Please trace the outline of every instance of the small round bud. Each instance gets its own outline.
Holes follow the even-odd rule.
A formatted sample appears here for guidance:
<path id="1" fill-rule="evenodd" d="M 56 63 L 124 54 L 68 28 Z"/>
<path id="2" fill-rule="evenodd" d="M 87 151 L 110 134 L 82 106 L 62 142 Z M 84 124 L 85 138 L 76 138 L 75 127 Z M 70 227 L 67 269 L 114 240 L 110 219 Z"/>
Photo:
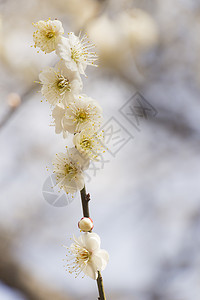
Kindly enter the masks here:
<path id="1" fill-rule="evenodd" d="M 10 93 L 9 95 L 8 93 L 7 101 L 8 105 L 12 108 L 14 109 L 14 108 L 18 107 L 21 103 L 21 98 L 19 94 L 15 93 Z"/>
<path id="2" fill-rule="evenodd" d="M 88 232 L 92 230 L 94 226 L 93 223 L 92 219 L 90 218 L 84 217 L 79 221 L 78 226 L 79 227 L 81 231 Z"/>

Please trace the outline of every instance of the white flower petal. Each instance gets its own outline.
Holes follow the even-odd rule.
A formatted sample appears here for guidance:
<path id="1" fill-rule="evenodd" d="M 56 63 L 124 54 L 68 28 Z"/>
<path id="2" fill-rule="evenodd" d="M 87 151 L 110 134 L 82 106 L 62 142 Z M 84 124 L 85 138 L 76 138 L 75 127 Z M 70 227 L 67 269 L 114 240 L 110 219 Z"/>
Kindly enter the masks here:
<path id="1" fill-rule="evenodd" d="M 104 270 L 109 260 L 109 255 L 107 251 L 102 249 L 99 249 L 98 251 L 94 253 L 93 258 L 92 258 L 94 263 L 96 264 L 97 268 L 99 271 Z"/>
<path id="2" fill-rule="evenodd" d="M 88 251 L 92 252 L 99 249 L 100 247 L 100 238 L 96 233 L 90 232 L 92 233 L 88 232 L 83 234 L 78 238 L 78 240 Z"/>
<path id="3" fill-rule="evenodd" d="M 57 105 L 52 112 L 52 116 L 55 120 L 55 132 L 58 134 L 62 132 L 63 128 L 62 124 L 62 120 L 64 116 L 64 109 L 61 107 Z"/>
<path id="4" fill-rule="evenodd" d="M 85 268 L 83 270 L 84 274 L 90 277 L 95 280 L 97 279 L 98 275 L 97 270 L 95 269 L 93 264 L 87 264 Z"/>
<path id="5" fill-rule="evenodd" d="M 96 238 L 92 238 L 91 236 L 90 240 L 89 238 L 86 244 L 86 248 L 91 252 L 96 251 L 100 248 L 100 241 Z"/>

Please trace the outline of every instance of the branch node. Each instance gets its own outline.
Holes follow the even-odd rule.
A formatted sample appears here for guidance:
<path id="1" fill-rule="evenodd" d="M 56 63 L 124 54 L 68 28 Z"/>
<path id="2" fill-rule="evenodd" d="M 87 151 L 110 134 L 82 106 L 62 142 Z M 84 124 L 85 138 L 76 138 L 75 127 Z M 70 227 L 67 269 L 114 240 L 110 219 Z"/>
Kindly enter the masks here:
<path id="1" fill-rule="evenodd" d="M 90 193 L 86 194 L 85 199 L 88 203 L 91 199 L 90 198 L 90 194 L 88 194 Z"/>

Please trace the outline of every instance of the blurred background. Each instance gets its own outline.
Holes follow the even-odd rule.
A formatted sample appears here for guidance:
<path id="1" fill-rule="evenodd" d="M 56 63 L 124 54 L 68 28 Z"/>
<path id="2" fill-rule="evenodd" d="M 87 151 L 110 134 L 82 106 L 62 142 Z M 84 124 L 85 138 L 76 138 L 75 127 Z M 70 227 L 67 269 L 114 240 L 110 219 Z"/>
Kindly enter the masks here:
<path id="1" fill-rule="evenodd" d="M 116 126 L 120 127 L 125 142 L 105 154 L 106 162 L 88 171 L 87 190 L 91 194 L 90 211 L 95 224 L 94 231 L 101 236 L 103 248 L 110 253 L 110 261 L 103 274 L 107 299 L 124 300 L 200 300 L 200 197 L 199 193 L 200 171 L 199 165 L 200 119 L 199 99 L 200 67 L 200 2 L 196 0 L 141 1 L 119 0 L 0 0 L 0 7 L 0 192 L 0 300 L 66 300 L 97 299 L 96 282 L 86 277 L 76 279 L 65 271 L 62 260 L 66 253 L 62 245 L 69 245 L 73 233 L 79 235 L 77 224 L 82 215 L 79 194 L 69 205 L 57 202 L 58 194 L 51 190 L 45 194 L 52 171 L 51 161 L 55 153 L 62 152 L 69 142 L 53 132 L 50 105 L 42 101 L 39 84 L 34 83 L 43 67 L 55 64 L 57 58 L 54 53 L 47 55 L 32 48 L 33 21 L 57 18 L 62 21 L 65 32 L 86 32 L 96 44 L 100 55 L 99 68 L 87 68 L 88 78 L 84 78 L 84 93 L 98 100 L 104 111 L 105 123 L 118 130 Z M 138 101 L 147 109 L 126 112 L 133 98 Z"/>

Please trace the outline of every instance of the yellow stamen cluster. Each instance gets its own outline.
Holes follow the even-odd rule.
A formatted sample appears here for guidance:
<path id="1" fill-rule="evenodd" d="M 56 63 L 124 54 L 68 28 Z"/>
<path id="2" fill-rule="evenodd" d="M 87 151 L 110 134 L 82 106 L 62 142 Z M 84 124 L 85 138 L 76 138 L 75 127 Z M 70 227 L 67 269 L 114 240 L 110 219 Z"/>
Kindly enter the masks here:
<path id="1" fill-rule="evenodd" d="M 58 80 L 57 83 L 57 87 L 60 89 L 64 89 L 64 90 L 66 89 L 67 91 L 71 91 L 71 87 L 70 84 L 69 79 L 65 78 L 63 75 L 59 74 L 57 76 Z"/>
<path id="2" fill-rule="evenodd" d="M 73 244 L 69 249 L 69 247 L 65 247 L 68 249 L 67 259 L 68 263 L 66 265 L 67 270 L 70 274 L 75 273 L 75 275 L 76 279 L 79 275 L 87 265 L 90 259 L 92 254 L 85 248 L 84 248 L 77 244 Z"/>
<path id="3" fill-rule="evenodd" d="M 92 149 L 92 141 L 88 139 L 86 139 L 84 138 L 80 143 L 81 148 L 85 150 L 85 151 L 89 149 Z"/>
<path id="4" fill-rule="evenodd" d="M 85 110 L 81 109 L 80 108 L 77 112 L 76 118 L 77 120 L 77 122 L 81 122 L 81 123 L 85 121 L 87 117 L 87 112 Z"/>
<path id="5" fill-rule="evenodd" d="M 96 52 L 90 50 L 94 49 L 95 45 L 96 44 L 93 44 L 88 41 L 88 37 L 86 33 L 82 38 L 78 40 L 72 45 L 71 46 L 71 59 L 72 59 L 77 63 L 84 63 L 84 61 L 87 65 L 91 65 L 96 66 L 98 65 L 94 65 L 94 63 L 97 59 L 98 57 L 96 53 Z"/>
<path id="6" fill-rule="evenodd" d="M 64 169 L 66 175 L 69 174 L 72 176 L 74 176 L 77 172 L 77 168 L 71 163 L 67 163 L 69 164 L 65 164 Z"/>

